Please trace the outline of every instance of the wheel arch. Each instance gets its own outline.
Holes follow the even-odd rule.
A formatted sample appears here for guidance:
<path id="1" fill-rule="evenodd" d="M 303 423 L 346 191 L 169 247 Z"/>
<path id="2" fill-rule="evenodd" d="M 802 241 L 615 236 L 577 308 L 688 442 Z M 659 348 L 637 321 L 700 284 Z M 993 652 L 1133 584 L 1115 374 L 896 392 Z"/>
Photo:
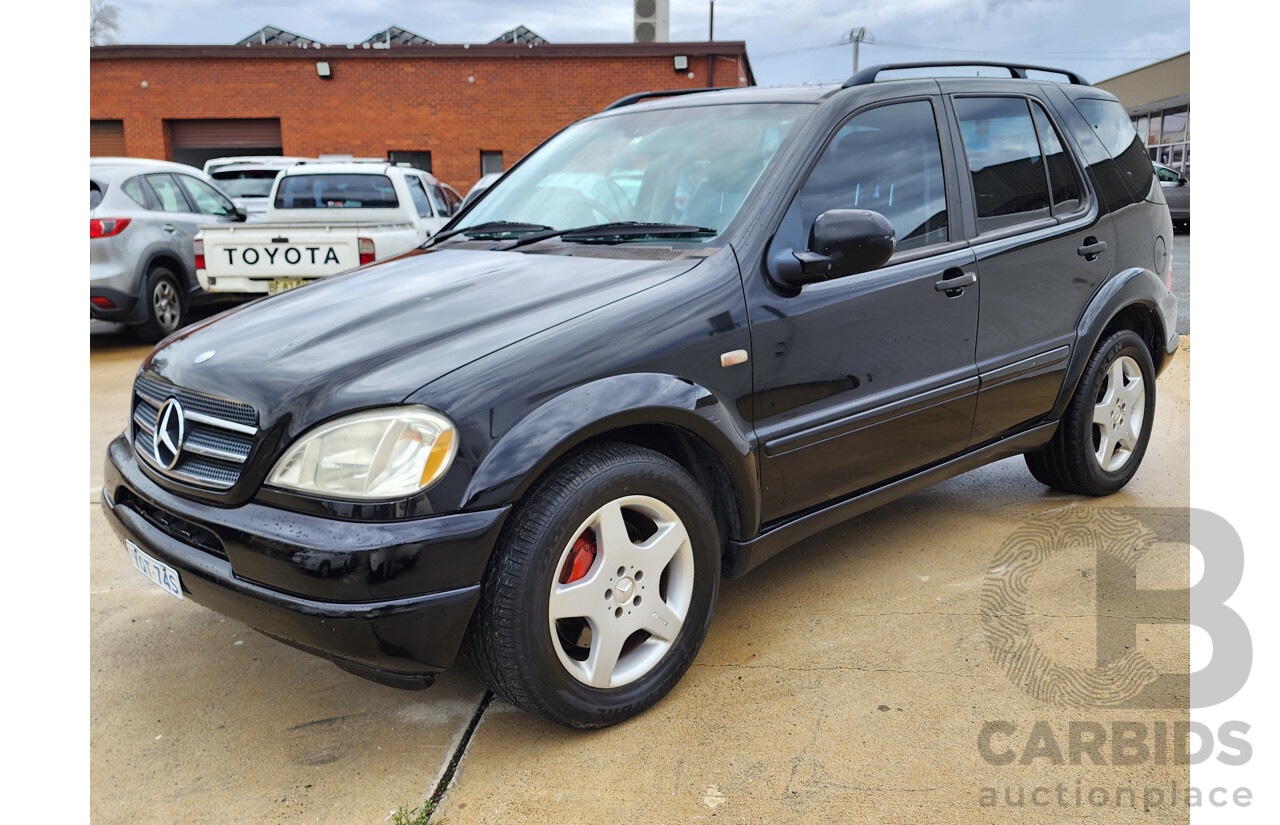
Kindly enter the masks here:
<path id="1" fill-rule="evenodd" d="M 463 502 L 465 508 L 498 506 L 518 501 L 536 481 L 567 456 L 596 443 L 619 442 L 644 447 L 668 457 L 684 467 L 707 494 L 723 543 L 753 536 L 759 525 L 760 499 L 754 445 L 734 422 L 736 416 L 705 388 L 671 375 L 644 374 L 611 377 L 576 387 L 546 402 L 526 415 L 494 444 L 471 477 Z"/>
<path id="2" fill-rule="evenodd" d="M 1170 342 L 1176 347 L 1177 335 L 1171 330 L 1173 314 L 1162 297 L 1168 295 L 1164 281 L 1149 270 L 1135 268 L 1122 273 L 1108 281 L 1087 306 L 1077 326 L 1076 342 L 1067 371 L 1067 377 L 1055 402 L 1051 416 L 1058 419 L 1065 412 L 1091 356 L 1100 342 L 1118 330 L 1130 329 L 1140 336 L 1149 349 L 1158 374 L 1168 362 L 1173 353 Z"/>

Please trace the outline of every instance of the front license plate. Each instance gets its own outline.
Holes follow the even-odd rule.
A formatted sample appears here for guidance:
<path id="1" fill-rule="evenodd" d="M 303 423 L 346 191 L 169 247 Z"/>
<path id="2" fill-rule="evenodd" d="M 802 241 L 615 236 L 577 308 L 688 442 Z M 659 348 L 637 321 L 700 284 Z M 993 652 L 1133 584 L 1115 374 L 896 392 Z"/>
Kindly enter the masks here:
<path id="1" fill-rule="evenodd" d="M 169 566 L 152 558 L 132 542 L 125 540 L 125 546 L 133 567 L 163 589 L 180 600 L 183 598 L 178 572 Z"/>
<path id="2" fill-rule="evenodd" d="M 304 279 L 274 279 L 268 282 L 268 294 L 272 295 L 295 288 L 308 282 Z"/>

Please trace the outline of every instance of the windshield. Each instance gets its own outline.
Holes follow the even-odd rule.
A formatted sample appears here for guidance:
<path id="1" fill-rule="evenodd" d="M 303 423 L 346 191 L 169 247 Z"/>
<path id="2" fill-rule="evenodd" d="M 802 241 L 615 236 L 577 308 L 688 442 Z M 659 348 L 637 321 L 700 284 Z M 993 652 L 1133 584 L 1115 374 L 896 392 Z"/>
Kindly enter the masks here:
<path id="1" fill-rule="evenodd" d="M 247 197 L 259 197 L 264 198 L 269 196 L 274 182 L 280 170 L 243 170 L 235 171 L 216 172 L 211 175 L 225 193 L 232 197 L 238 198 Z"/>
<path id="2" fill-rule="evenodd" d="M 611 222 L 633 222 L 688 225 L 723 231 L 734 218 L 781 143 L 807 108 L 802 104 L 741 104 L 638 111 L 600 118 L 572 125 L 503 177 L 462 220 L 461 227 L 497 222 L 539 224 L 559 229 Z"/>

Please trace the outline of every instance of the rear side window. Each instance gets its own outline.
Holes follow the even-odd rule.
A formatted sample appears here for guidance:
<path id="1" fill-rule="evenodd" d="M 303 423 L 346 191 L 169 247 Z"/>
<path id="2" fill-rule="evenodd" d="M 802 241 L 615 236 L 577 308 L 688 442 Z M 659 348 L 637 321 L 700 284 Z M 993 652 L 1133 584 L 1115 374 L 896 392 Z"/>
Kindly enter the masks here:
<path id="1" fill-rule="evenodd" d="M 1074 101 L 1076 108 L 1084 117 L 1125 176 L 1135 194 L 1146 195 L 1151 185 L 1153 168 L 1141 139 L 1134 130 L 1131 119 L 1120 104 L 1113 100 L 1085 98 Z"/>
<path id="2" fill-rule="evenodd" d="M 954 102 L 973 184 L 979 232 L 985 232 L 1050 216 L 1052 203 L 1044 164 L 1027 100 L 1022 98 L 957 98 Z"/>
<path id="3" fill-rule="evenodd" d="M 274 206 L 279 209 L 340 209 L 363 208 L 396 208 L 399 204 L 391 181 L 386 175 L 362 174 L 311 174 L 283 176 L 277 190 Z"/>
<path id="4" fill-rule="evenodd" d="M 1031 106 L 1033 117 L 1046 163 L 1050 186 L 1053 215 L 1069 214 L 1079 209 L 1082 203 L 1081 196 L 1081 186 L 1075 168 L 1061 142 L 1059 135 L 1040 105 L 1033 102 Z"/>
<path id="5" fill-rule="evenodd" d="M 926 101 L 915 101 L 879 107 L 857 114 L 836 132 L 798 196 L 802 226 L 807 229 L 821 213 L 833 209 L 865 209 L 883 214 L 895 228 L 897 251 L 916 248 L 947 241 L 947 211 L 940 144 L 932 105 Z"/>
<path id="6" fill-rule="evenodd" d="M 147 180 L 159 201 L 161 211 L 178 213 L 190 211 L 190 208 L 174 180 L 167 174 L 147 175 Z"/>
<path id="7" fill-rule="evenodd" d="M 202 181 L 186 175 L 178 175 L 177 177 L 191 199 L 196 204 L 199 211 L 204 214 L 219 216 L 224 216 L 232 214 L 234 210 L 234 205 L 212 187 Z"/>
<path id="8" fill-rule="evenodd" d="M 92 180 L 90 182 L 90 209 L 94 208 L 102 202 L 105 187 Z"/>
<path id="9" fill-rule="evenodd" d="M 422 180 L 413 176 L 406 176 L 405 179 L 418 216 L 424 218 L 429 218 L 433 217 L 430 203 L 426 191 L 424 190 Z"/>

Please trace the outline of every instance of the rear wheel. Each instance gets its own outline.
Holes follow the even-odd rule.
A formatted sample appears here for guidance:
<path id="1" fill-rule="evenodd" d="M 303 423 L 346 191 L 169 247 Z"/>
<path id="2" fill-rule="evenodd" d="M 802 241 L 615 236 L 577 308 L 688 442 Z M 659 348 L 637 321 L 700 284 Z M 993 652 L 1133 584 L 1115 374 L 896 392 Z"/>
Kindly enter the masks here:
<path id="1" fill-rule="evenodd" d="M 1142 460 L 1151 434 L 1155 408 L 1155 372 L 1149 349 L 1137 334 L 1129 330 L 1121 330 L 1108 337 L 1094 352 L 1052 440 L 1039 450 L 1025 454 L 1026 465 L 1036 479 L 1055 489 L 1095 496 L 1110 494 L 1119 490 L 1132 478 Z"/>
<path id="2" fill-rule="evenodd" d="M 158 341 L 181 327 L 185 322 L 186 308 L 177 278 L 171 270 L 164 266 L 154 266 L 148 274 L 143 295 L 147 308 L 147 319 L 141 324 L 133 329 L 137 337 L 145 341 Z"/>
<path id="3" fill-rule="evenodd" d="M 466 644 L 482 679 L 502 698 L 542 718 L 570 727 L 595 728 L 617 723 L 638 714 L 668 693 L 693 661 L 708 628 L 718 586 L 720 554 L 718 534 L 704 495 L 684 468 L 660 454 L 631 445 L 613 444 L 592 449 L 567 460 L 540 483 L 510 518 L 491 562 Z"/>

